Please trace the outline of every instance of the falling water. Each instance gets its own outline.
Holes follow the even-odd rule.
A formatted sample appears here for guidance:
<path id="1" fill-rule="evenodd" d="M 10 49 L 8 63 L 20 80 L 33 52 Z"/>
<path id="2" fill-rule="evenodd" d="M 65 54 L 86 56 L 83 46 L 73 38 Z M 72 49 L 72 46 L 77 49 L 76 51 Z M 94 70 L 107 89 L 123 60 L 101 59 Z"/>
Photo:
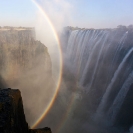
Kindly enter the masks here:
<path id="1" fill-rule="evenodd" d="M 63 49 L 64 59 L 64 61 L 67 66 L 69 71 L 74 75 L 77 80 L 78 85 L 80 86 L 88 97 L 88 102 L 89 110 L 92 110 L 95 120 L 99 119 L 99 116 L 111 118 L 110 120 L 114 123 L 121 109 L 124 102 L 128 95 L 128 92 L 132 89 L 133 79 L 133 27 L 121 27 L 113 29 L 81 29 L 77 28 L 67 27 L 66 29 L 67 33 L 64 38 L 67 38 L 67 43 L 62 43 L 66 49 Z M 129 125 L 129 126 L 133 125 L 133 119 Z M 91 102 L 91 107 L 89 104 Z"/>
<path id="2" fill-rule="evenodd" d="M 108 112 L 109 115 L 111 115 L 111 120 L 112 122 L 115 121 L 116 116 L 118 113 L 122 105 L 122 103 L 123 103 L 128 91 L 129 91 L 130 87 L 133 82 L 133 71 L 129 74 L 128 78 L 127 78 L 119 92 L 114 101 Z"/>
<path id="3" fill-rule="evenodd" d="M 103 113 L 101 112 L 105 109 L 104 108 L 106 105 L 108 101 L 108 99 L 110 92 L 111 91 L 113 86 L 115 82 L 119 77 L 119 74 L 124 66 L 126 62 L 130 55 L 131 53 L 132 55 L 133 49 L 132 47 L 124 58 L 122 62 L 120 64 L 114 75 L 114 76 L 111 81 L 111 82 L 108 86 L 106 90 L 106 92 L 105 92 L 100 104 L 99 105 L 98 109 L 97 110 L 98 113 Z"/>

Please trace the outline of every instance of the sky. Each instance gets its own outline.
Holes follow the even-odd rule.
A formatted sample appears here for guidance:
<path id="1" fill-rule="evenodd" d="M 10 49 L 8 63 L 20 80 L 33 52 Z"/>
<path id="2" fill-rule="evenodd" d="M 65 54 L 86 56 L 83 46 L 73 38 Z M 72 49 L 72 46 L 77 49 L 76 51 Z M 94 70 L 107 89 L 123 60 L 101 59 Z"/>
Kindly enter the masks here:
<path id="1" fill-rule="evenodd" d="M 35 17 L 36 9 L 37 9 L 33 3 L 29 0 L 0 0 L 0 26 L 10 25 L 11 26 L 27 26 L 29 25 L 34 26 Z"/>
<path id="2" fill-rule="evenodd" d="M 49 17 L 53 22 L 51 23 L 58 23 L 58 20 L 59 22 L 61 18 L 61 24 L 59 23 L 62 26 L 70 25 L 84 28 L 111 28 L 115 27 L 119 25 L 128 25 L 133 24 L 133 10 L 132 5 L 133 7 L 133 1 L 131 0 L 46 0 L 36 0 L 42 7 L 46 12 Z M 39 17 L 37 17 L 38 13 L 38 10 L 35 4 L 30 0 L 0 0 L 0 25 L 2 26 L 7 25 L 20 26 L 18 25 L 25 26 L 35 26 L 36 19 Z M 57 20 L 54 19 L 59 19 Z"/>

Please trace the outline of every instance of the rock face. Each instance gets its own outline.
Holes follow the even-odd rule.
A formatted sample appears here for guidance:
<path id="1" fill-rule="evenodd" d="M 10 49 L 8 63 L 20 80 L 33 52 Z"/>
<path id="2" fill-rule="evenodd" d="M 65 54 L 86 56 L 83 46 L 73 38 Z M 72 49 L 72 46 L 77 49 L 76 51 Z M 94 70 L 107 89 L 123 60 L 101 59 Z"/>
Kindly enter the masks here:
<path id="1" fill-rule="evenodd" d="M 20 88 L 24 101 L 25 113 L 27 117 L 27 121 L 31 127 L 43 112 L 42 111 L 47 107 L 47 103 L 49 103 L 52 94 L 53 88 L 52 67 L 51 60 L 48 52 L 47 47 L 40 42 L 35 39 L 35 32 L 34 28 L 14 27 L 1 27 L 0 30 L 0 87 L 3 88 Z"/>
<path id="2" fill-rule="evenodd" d="M 47 51 L 47 48 L 40 42 L 35 40 L 35 33 L 34 29 L 25 29 L 27 28 L 19 29 L 16 28 L 12 29 L 5 29 L 5 28 L 0 30 L 0 74 L 7 82 L 7 84 L 12 84 L 15 80 L 19 78 L 24 71 L 24 73 L 30 70 L 35 68 L 39 63 L 40 66 L 40 62 L 43 65 L 44 69 L 43 71 L 48 72 L 51 76 L 51 64 L 49 55 Z"/>
<path id="3" fill-rule="evenodd" d="M 0 92 L 0 133 L 52 133 L 50 129 L 50 128 L 36 129 L 33 130 L 28 128 L 28 125 L 26 121 L 24 112 L 23 108 L 23 104 L 21 94 L 19 90 L 17 89 L 14 90 L 9 88 L 7 89 L 1 89 Z"/>

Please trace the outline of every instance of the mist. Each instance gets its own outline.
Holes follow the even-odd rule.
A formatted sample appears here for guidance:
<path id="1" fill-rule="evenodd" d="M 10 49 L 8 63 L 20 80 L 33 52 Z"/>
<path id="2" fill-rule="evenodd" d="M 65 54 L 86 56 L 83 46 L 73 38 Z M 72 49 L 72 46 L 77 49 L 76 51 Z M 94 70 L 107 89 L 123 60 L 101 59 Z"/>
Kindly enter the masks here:
<path id="1" fill-rule="evenodd" d="M 62 0 L 52 0 L 46 1 L 38 0 L 37 3 L 42 9 L 46 14 L 51 22 L 57 35 L 59 40 L 59 45 L 52 30 L 49 23 L 42 13 L 32 1 L 28 2 L 28 6 L 23 2 L 17 3 L 16 10 L 12 14 L 6 15 L 6 13 L 2 12 L 5 16 L 1 14 L 1 21 L 0 22 L 1 26 L 28 27 L 35 27 L 35 39 L 38 40 L 45 45 L 49 55 L 50 55 L 49 61 L 52 60 L 47 65 L 43 56 L 38 54 L 35 64 L 32 68 L 20 73 L 20 75 L 12 82 L 9 77 L 8 79 L 5 75 L 11 76 L 15 74 L 8 71 L 2 72 L 2 76 L 1 83 L 2 88 L 6 87 L 13 88 L 17 88 L 21 90 L 27 122 L 28 122 L 31 127 L 35 122 L 45 110 L 49 104 L 54 94 L 57 85 L 59 81 L 59 77 L 61 72 L 60 67 L 61 60 L 60 59 L 60 50 L 62 51 L 63 65 L 63 72 L 62 79 L 59 91 L 55 101 L 52 107 L 38 127 L 42 127 L 47 126 L 51 127 L 52 131 L 58 133 L 65 132 L 63 133 L 74 132 L 87 132 L 88 128 L 94 133 L 98 131 L 104 132 L 103 133 L 111 129 L 105 127 L 102 125 L 93 123 L 90 118 L 92 113 L 87 106 L 92 103 L 87 103 L 88 95 L 84 89 L 84 87 L 79 85 L 77 78 L 74 74 L 75 74 L 73 69 L 69 69 L 75 63 L 67 61 L 69 55 L 65 54 L 66 50 L 63 45 L 67 45 L 68 41 L 64 36 L 64 27 L 68 26 L 84 29 L 104 29 L 109 28 L 115 29 L 119 25 L 123 25 L 127 26 L 133 23 L 133 18 L 129 15 L 133 13 L 131 9 L 131 4 L 130 0 L 127 3 L 129 4 L 124 5 L 124 1 L 120 2 L 108 2 L 103 1 L 100 3 L 96 0 L 94 2 L 90 1 Z M 116 132 L 121 132 L 121 129 L 114 128 L 113 131 Z M 96 62 L 91 62 L 92 64 L 90 68 L 94 67 Z M 24 8 L 18 9 L 24 4 Z M 27 13 L 31 10 L 34 13 Z M 132 125 L 129 131 L 132 132 Z M 114 4 L 116 9 L 113 8 Z M 17 15 L 14 14 L 18 11 Z M 115 10 L 119 8 L 119 11 Z M 46 69 L 44 71 L 44 65 Z M 47 69 L 51 67 L 51 70 Z M 12 8 L 14 8 L 12 4 Z"/>

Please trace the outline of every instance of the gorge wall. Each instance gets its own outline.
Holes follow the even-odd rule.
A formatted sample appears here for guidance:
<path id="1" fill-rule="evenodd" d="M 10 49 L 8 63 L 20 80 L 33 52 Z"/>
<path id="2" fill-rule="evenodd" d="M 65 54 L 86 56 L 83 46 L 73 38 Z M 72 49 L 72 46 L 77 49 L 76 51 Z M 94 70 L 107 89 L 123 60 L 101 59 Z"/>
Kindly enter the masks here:
<path id="1" fill-rule="evenodd" d="M 5 26 L 7 27 L 0 27 L 0 87 L 3 88 L 18 88 L 21 90 L 23 99 L 24 101 L 24 106 L 26 115 L 26 119 L 31 127 L 40 116 L 40 114 L 42 114 L 44 110 L 47 106 L 50 100 L 53 89 L 52 66 L 50 57 L 46 46 L 41 43 L 41 42 L 36 40 L 35 35 L 35 29 L 33 28 L 15 27 L 11 27 Z"/>
<path id="2" fill-rule="evenodd" d="M 83 119 L 87 119 L 82 126 L 82 128 L 89 132 L 89 125 L 92 123 L 98 126 L 101 126 L 104 130 L 107 127 L 111 127 L 112 129 L 103 131 L 98 130 L 93 132 L 100 133 L 111 132 L 124 133 L 130 130 L 130 128 L 133 124 L 133 92 L 133 37 L 133 26 L 131 25 L 127 27 L 125 26 L 119 26 L 114 29 L 83 29 L 70 27 L 66 27 L 63 32 L 61 37 L 62 43 L 63 56 L 64 64 L 64 71 L 63 71 L 66 82 L 72 79 L 73 74 L 74 83 L 77 89 L 76 90 L 80 94 L 79 98 L 78 103 L 73 116 L 78 117 L 78 111 L 80 112 L 80 118 L 79 116 L 80 121 Z M 119 130 L 113 130 L 112 132 L 113 127 L 121 129 Z M 85 114 L 84 118 L 82 114 Z M 81 112 L 79 110 L 82 110 Z"/>

